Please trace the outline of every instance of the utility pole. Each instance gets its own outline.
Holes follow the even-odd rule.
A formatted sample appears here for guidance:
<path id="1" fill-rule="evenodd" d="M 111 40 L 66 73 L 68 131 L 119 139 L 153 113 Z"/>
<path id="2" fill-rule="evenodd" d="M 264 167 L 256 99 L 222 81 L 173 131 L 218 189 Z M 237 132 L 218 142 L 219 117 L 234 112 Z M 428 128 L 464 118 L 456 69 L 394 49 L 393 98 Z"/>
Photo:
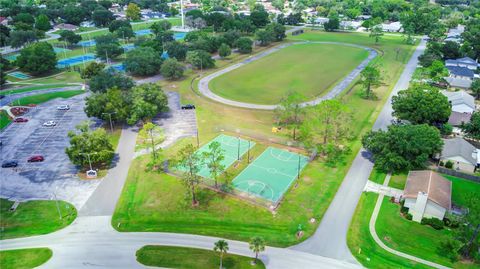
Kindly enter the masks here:
<path id="1" fill-rule="evenodd" d="M 197 148 L 199 148 L 199 133 L 198 128 L 196 133 L 197 143 Z"/>
<path id="2" fill-rule="evenodd" d="M 58 200 L 56 194 L 57 189 L 58 191 L 58 185 L 55 189 L 54 193 L 53 191 L 54 198 L 56 205 L 57 210 L 59 215 L 60 220 L 62 220 L 62 215 L 60 209 L 60 205 L 59 207 Z"/>
<path id="3" fill-rule="evenodd" d="M 116 112 L 112 112 L 108 113 L 101 113 L 103 114 L 101 115 L 106 114 L 109 116 L 110 127 L 111 133 L 113 133 L 113 129 L 112 118 L 112 114 L 116 114 Z"/>
<path id="4" fill-rule="evenodd" d="M 237 157 L 238 162 L 240 159 L 240 139 L 238 136 L 237 140 L 238 138 L 238 144 Z"/>
<path id="5" fill-rule="evenodd" d="M 247 163 L 249 163 L 250 157 L 250 143 L 251 143 L 249 139 L 248 142 L 248 146 L 247 159 Z"/>
<path id="6" fill-rule="evenodd" d="M 299 154 L 298 157 L 298 162 L 297 175 L 297 179 L 299 179 L 300 173 L 300 161 L 301 159 Z"/>

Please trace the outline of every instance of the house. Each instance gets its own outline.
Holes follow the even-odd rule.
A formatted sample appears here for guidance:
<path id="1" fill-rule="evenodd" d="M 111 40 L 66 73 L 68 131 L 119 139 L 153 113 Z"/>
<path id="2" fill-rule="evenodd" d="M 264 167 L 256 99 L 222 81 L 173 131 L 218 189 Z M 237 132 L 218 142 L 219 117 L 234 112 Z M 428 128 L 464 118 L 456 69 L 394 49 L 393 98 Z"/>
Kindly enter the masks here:
<path id="1" fill-rule="evenodd" d="M 64 23 L 59 23 L 61 24 L 57 24 L 54 28 L 56 30 L 63 30 L 76 31 L 78 28 L 78 26 L 70 24 Z"/>
<path id="2" fill-rule="evenodd" d="M 475 172 L 477 166 L 480 159 L 480 151 L 471 144 L 462 138 L 456 137 L 458 138 L 447 139 L 443 139 L 444 145 L 440 157 L 440 161 L 445 163 L 449 161 L 453 163 L 453 169 L 469 173 Z"/>
<path id="3" fill-rule="evenodd" d="M 82 27 L 95 27 L 95 24 L 91 21 L 83 21 L 85 22 L 81 22 L 80 25 Z"/>
<path id="4" fill-rule="evenodd" d="M 479 66 L 480 66 L 476 61 L 469 57 L 463 57 L 465 58 L 453 59 L 449 59 L 445 61 L 445 66 L 451 66 L 462 67 L 467 68 L 473 71 L 476 71 Z"/>
<path id="5" fill-rule="evenodd" d="M 446 66 L 447 69 L 449 73 L 449 77 L 445 78 L 445 80 L 449 83 L 450 87 L 458 88 L 463 89 L 468 89 L 470 88 L 472 83 L 475 76 L 474 72 L 470 69 L 466 67 L 454 66 Z"/>
<path id="6" fill-rule="evenodd" d="M 397 22 L 387 23 L 383 23 L 380 25 L 383 31 L 386 32 L 400 32 L 402 29 L 402 25 L 398 20 Z"/>
<path id="7" fill-rule="evenodd" d="M 466 92 L 462 90 L 456 91 L 449 91 L 445 90 L 440 92 L 448 98 L 448 100 L 452 107 L 452 111 L 462 113 L 472 113 L 476 110 L 475 101 L 474 97 Z"/>
<path id="8" fill-rule="evenodd" d="M 315 19 L 315 23 L 318 24 L 322 25 L 328 22 L 329 20 L 328 18 L 324 17 L 318 17 Z"/>
<path id="9" fill-rule="evenodd" d="M 434 171 L 426 170 L 420 171 L 410 171 L 407 178 L 406 184 L 402 198 L 404 199 L 404 206 L 408 208 L 408 213 L 412 214 L 412 220 L 420 223 L 423 218 L 436 218 L 442 220 L 444 217 L 446 212 L 451 209 L 451 199 L 452 183 Z"/>
<path id="10" fill-rule="evenodd" d="M 459 44 L 461 44 L 463 40 L 462 41 L 461 35 L 464 31 L 465 30 L 465 26 L 462 25 L 458 25 L 457 28 L 453 28 L 448 30 L 447 36 L 444 41 L 450 41 L 455 42 Z"/>
<path id="11" fill-rule="evenodd" d="M 460 112 L 452 111 L 452 112 L 449 118 L 448 123 L 452 126 L 460 126 L 463 124 L 469 123 L 471 119 L 472 115 L 472 113 L 462 112 L 464 113 Z"/>
<path id="12" fill-rule="evenodd" d="M 341 21 L 340 23 L 340 27 L 341 29 L 352 30 L 356 30 L 361 26 L 362 22 L 358 21 Z"/>

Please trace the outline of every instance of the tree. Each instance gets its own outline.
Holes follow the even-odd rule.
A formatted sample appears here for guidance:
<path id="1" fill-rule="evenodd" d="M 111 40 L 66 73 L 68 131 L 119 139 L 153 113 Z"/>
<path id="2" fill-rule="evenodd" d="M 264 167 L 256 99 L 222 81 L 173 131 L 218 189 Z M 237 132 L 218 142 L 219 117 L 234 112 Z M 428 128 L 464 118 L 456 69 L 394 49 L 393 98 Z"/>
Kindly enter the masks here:
<path id="1" fill-rule="evenodd" d="M 243 54 L 250 53 L 252 52 L 252 48 L 253 42 L 250 38 L 246 37 L 242 37 L 238 39 L 235 45 L 238 49 L 239 52 Z"/>
<path id="2" fill-rule="evenodd" d="M 34 25 L 35 21 L 35 19 L 31 14 L 27 13 L 20 13 L 18 14 L 12 18 L 13 20 L 13 24 L 15 25 L 19 23 L 22 23 L 30 26 L 31 27 Z"/>
<path id="3" fill-rule="evenodd" d="M 198 174 L 202 167 L 203 163 L 200 154 L 196 152 L 196 148 L 192 144 L 188 144 L 180 150 L 177 156 L 177 167 L 183 170 L 182 179 L 192 200 L 192 205 L 198 205 L 198 202 L 196 198 L 196 187 L 200 181 L 200 177 Z"/>
<path id="4" fill-rule="evenodd" d="M 400 91 L 397 96 L 393 96 L 392 101 L 393 115 L 399 119 L 408 121 L 414 124 L 423 124 L 436 125 L 445 123 L 448 119 L 451 113 L 451 106 L 447 97 L 440 92 L 437 88 L 421 84 L 414 85 L 406 90 Z"/>
<path id="5" fill-rule="evenodd" d="M 45 32 L 51 29 L 51 26 L 49 18 L 44 14 L 40 14 L 36 19 L 35 24 L 35 28 L 41 31 L 43 31 Z"/>
<path id="6" fill-rule="evenodd" d="M 129 19 L 133 21 L 136 21 L 140 19 L 140 14 L 141 10 L 140 10 L 139 6 L 134 3 L 129 3 L 126 10 L 126 15 L 127 19 Z"/>
<path id="7" fill-rule="evenodd" d="M 109 32 L 113 33 L 119 29 L 123 27 L 129 28 L 132 29 L 132 27 L 129 21 L 125 20 L 115 20 L 111 22 L 108 27 L 109 28 Z"/>
<path id="8" fill-rule="evenodd" d="M 471 90 L 473 94 L 474 93 L 476 99 L 480 99 L 480 79 L 476 79 L 472 82 L 471 86 Z"/>
<path id="9" fill-rule="evenodd" d="M 36 75 L 44 74 L 55 70 L 57 62 L 57 58 L 52 46 L 46 42 L 39 42 L 30 45 L 22 50 L 20 54 L 16 60 L 17 65 L 24 71 Z"/>
<path id="10" fill-rule="evenodd" d="M 216 252 L 218 252 L 220 256 L 220 269 L 223 269 L 223 255 L 227 253 L 229 249 L 228 244 L 228 242 L 224 240 L 220 240 L 216 242 L 215 241 L 213 250 Z"/>
<path id="11" fill-rule="evenodd" d="M 118 72 L 114 72 L 110 70 L 103 70 L 91 78 L 89 84 L 91 92 L 98 92 L 102 93 L 107 91 L 106 90 L 110 88 L 117 87 L 122 90 L 128 90 L 132 88 L 135 84 L 131 78 L 124 75 Z"/>
<path id="12" fill-rule="evenodd" d="M 323 24 L 325 31 L 330 32 L 332 32 L 338 29 L 339 29 L 340 23 L 339 17 L 337 16 L 329 16 L 328 20 L 329 21 Z"/>
<path id="13" fill-rule="evenodd" d="M 425 124 L 419 125 L 393 125 L 389 126 L 387 131 L 382 130 L 376 131 L 371 131 L 362 138 L 363 147 L 372 153 L 376 166 L 382 170 L 390 172 L 423 168 L 429 157 L 441 151 L 443 146 L 439 130 Z"/>
<path id="14" fill-rule="evenodd" d="M 150 146 L 152 154 L 152 157 L 154 160 L 157 159 L 156 147 L 157 143 L 154 136 L 154 131 L 157 126 L 151 122 L 148 122 L 144 124 L 142 130 L 141 128 L 140 135 L 142 135 L 144 137 L 148 136 L 150 139 Z"/>
<path id="15" fill-rule="evenodd" d="M 105 27 L 115 20 L 115 18 L 112 12 L 106 9 L 100 8 L 102 9 L 96 9 L 92 14 L 92 20 L 97 27 Z"/>
<path id="16" fill-rule="evenodd" d="M 171 29 L 172 25 L 168 20 L 161 20 L 163 21 L 156 22 L 150 26 L 151 31 L 152 29 L 153 34 L 157 36 L 161 34 L 163 32 L 168 31 Z"/>
<path id="17" fill-rule="evenodd" d="M 211 68 L 215 66 L 215 61 L 208 52 L 207 52 L 203 50 L 196 50 L 192 51 L 187 51 L 186 61 L 191 64 L 194 68 L 199 69 L 206 69 Z"/>
<path id="18" fill-rule="evenodd" d="M 107 58 L 115 58 L 123 53 L 123 49 L 122 49 L 118 40 L 113 34 L 109 33 L 101 36 L 97 36 L 95 39 L 96 45 L 96 56 L 104 60 L 107 60 Z"/>
<path id="19" fill-rule="evenodd" d="M 381 26 L 377 25 L 372 28 L 369 36 L 374 38 L 375 40 L 375 44 L 378 44 L 383 35 L 384 35 Z"/>
<path id="20" fill-rule="evenodd" d="M 117 38 L 121 38 L 127 41 L 135 36 L 135 34 L 132 29 L 133 28 L 125 27 L 120 27 L 114 32 Z"/>
<path id="21" fill-rule="evenodd" d="M 0 47 L 7 46 L 7 45 L 9 41 L 8 39 L 10 38 L 10 32 L 11 32 L 10 28 L 5 26 L 1 24 L 0 25 Z"/>
<path id="22" fill-rule="evenodd" d="M 81 72 L 81 78 L 84 79 L 89 79 L 97 75 L 103 70 L 105 69 L 106 65 L 103 63 L 98 63 L 94 61 L 92 62 L 90 62 Z"/>
<path id="23" fill-rule="evenodd" d="M 203 156 L 203 160 L 204 159 L 209 170 L 211 176 L 214 180 L 215 184 L 215 188 L 218 188 L 217 179 L 220 174 L 225 170 L 225 166 L 222 162 L 225 158 L 225 152 L 222 148 L 220 143 L 215 141 L 211 143 L 210 143 L 208 147 L 209 151 L 202 152 Z"/>
<path id="24" fill-rule="evenodd" d="M 225 43 L 231 47 L 235 47 L 234 46 L 237 40 L 241 37 L 241 33 L 238 31 L 234 30 L 230 30 L 228 31 L 222 35 L 224 40 L 225 40 Z"/>
<path id="25" fill-rule="evenodd" d="M 257 236 L 252 238 L 251 239 L 249 243 L 249 247 L 255 254 L 255 258 L 254 263 L 256 264 L 258 260 L 258 256 L 259 252 L 261 252 L 265 250 L 265 242 L 263 238 Z"/>
<path id="26" fill-rule="evenodd" d="M 64 41 L 68 43 L 69 45 L 73 45 L 76 44 L 82 40 L 82 36 L 77 34 L 72 31 L 66 30 L 64 30 L 59 33 L 60 35 L 61 36 L 57 39 L 60 41 Z"/>
<path id="27" fill-rule="evenodd" d="M 367 99 L 370 98 L 371 94 L 371 87 L 379 86 L 381 82 L 381 75 L 379 69 L 375 66 L 371 65 L 366 67 L 361 71 L 360 76 L 361 74 L 360 80 L 365 90 L 365 95 Z"/>
<path id="28" fill-rule="evenodd" d="M 104 93 L 100 92 L 96 92 L 92 94 L 86 98 L 85 113 L 90 117 L 96 117 L 106 121 L 110 119 L 110 115 L 113 122 L 125 123 L 130 115 L 131 101 L 129 97 L 129 93 L 116 87 L 112 87 L 107 90 Z"/>
<path id="29" fill-rule="evenodd" d="M 451 41 L 446 41 L 443 45 L 442 50 L 443 58 L 446 59 L 453 59 L 460 58 L 462 55 L 460 50 L 460 46 L 458 43 Z"/>
<path id="30" fill-rule="evenodd" d="M 223 42 L 219 48 L 218 53 L 219 51 L 219 56 L 223 58 L 228 57 L 230 54 L 231 56 L 231 48 L 226 44 L 224 43 Z"/>
<path id="31" fill-rule="evenodd" d="M 9 43 L 12 48 L 19 48 L 38 39 L 36 34 L 35 31 L 29 30 L 25 31 L 21 30 L 17 31 L 11 31 L 9 39 Z"/>
<path id="32" fill-rule="evenodd" d="M 305 114 L 305 110 L 302 106 L 302 102 L 305 102 L 305 97 L 299 93 L 295 91 L 290 91 L 286 96 L 282 98 L 279 104 L 275 110 L 275 117 L 278 123 L 284 126 L 289 129 L 292 129 L 292 136 L 295 141 L 296 139 L 296 131 L 301 125 L 303 121 Z"/>
<path id="33" fill-rule="evenodd" d="M 126 55 L 126 59 L 124 62 L 125 70 L 133 75 L 146 76 L 157 74 L 159 70 L 162 63 L 162 60 L 159 54 L 154 49 L 149 47 L 144 48 L 136 48 L 130 51 Z"/>
<path id="34" fill-rule="evenodd" d="M 448 76 L 448 71 L 445 66 L 443 62 L 439 60 L 436 60 L 432 62 L 432 64 L 427 68 L 430 78 L 434 81 L 439 81 L 443 80 L 444 77 Z"/>
<path id="35" fill-rule="evenodd" d="M 151 119 L 159 113 L 162 112 L 168 111 L 168 100 L 166 95 L 158 84 L 151 83 L 147 83 L 136 86 L 131 89 L 131 105 L 130 116 L 127 121 L 128 124 L 134 124 L 140 120 L 145 121 Z"/>
<path id="36" fill-rule="evenodd" d="M 108 165 L 113 160 L 114 154 L 114 150 L 112 145 L 106 132 L 102 127 L 95 130 L 90 130 L 88 121 L 76 126 L 77 132 L 71 131 L 68 135 L 70 139 L 70 146 L 64 150 L 73 164 L 85 167 L 89 164 L 89 158 L 91 163 L 97 165 Z"/>
<path id="37" fill-rule="evenodd" d="M 274 39 L 273 33 L 270 31 L 262 29 L 258 29 L 256 33 L 256 40 L 260 41 L 260 45 L 263 46 L 265 46 L 271 43 Z"/>
<path id="38" fill-rule="evenodd" d="M 68 4 L 70 5 L 65 6 L 60 13 L 60 17 L 65 20 L 66 23 L 77 25 L 84 21 L 87 16 L 88 12 L 86 9 L 81 6 L 76 6 L 72 4 Z"/>
<path id="39" fill-rule="evenodd" d="M 462 225 L 460 233 L 460 241 L 462 244 L 460 251 L 462 252 L 462 256 L 468 259 L 472 258 L 472 254 L 475 253 L 478 255 L 478 250 L 480 243 L 478 239 L 480 232 L 480 198 L 475 195 L 469 195 L 466 199 L 466 205 L 465 205 L 468 209 L 468 213 L 464 217 L 464 225 Z"/>
<path id="40" fill-rule="evenodd" d="M 165 48 L 167 52 L 169 57 L 177 59 L 179 61 L 183 61 L 185 60 L 188 49 L 188 48 L 186 44 L 175 41 L 171 42 L 168 42 L 165 46 Z"/>
<path id="41" fill-rule="evenodd" d="M 480 139 L 480 112 L 474 112 L 471 117 L 470 122 L 462 124 L 461 127 L 462 131 L 464 132 L 467 137 L 475 139 Z"/>
<path id="42" fill-rule="evenodd" d="M 250 15 L 250 19 L 253 25 L 255 25 L 255 27 L 259 28 L 263 27 L 269 23 L 269 16 L 267 12 L 263 9 L 263 6 L 259 5 L 258 4 L 258 8 L 256 8 L 252 11 Z"/>
<path id="43" fill-rule="evenodd" d="M 178 62 L 175 58 L 169 58 L 163 62 L 160 72 L 161 72 L 162 76 L 170 80 L 175 80 L 179 79 L 183 76 L 184 70 L 184 68 L 182 64 Z"/>
<path id="44" fill-rule="evenodd" d="M 278 42 L 284 40 L 282 39 L 286 38 L 286 33 L 285 35 L 286 30 L 285 26 L 281 24 L 273 22 L 268 25 L 267 25 L 266 29 L 272 33 L 274 40 Z"/>

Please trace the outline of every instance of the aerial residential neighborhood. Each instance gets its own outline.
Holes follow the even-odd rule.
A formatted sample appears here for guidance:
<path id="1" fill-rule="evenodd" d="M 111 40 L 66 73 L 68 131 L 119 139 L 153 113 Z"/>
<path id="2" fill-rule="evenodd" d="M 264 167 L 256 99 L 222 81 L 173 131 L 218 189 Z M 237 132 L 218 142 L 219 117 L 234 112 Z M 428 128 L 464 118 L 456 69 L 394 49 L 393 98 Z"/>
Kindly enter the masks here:
<path id="1" fill-rule="evenodd" d="M 339 268 L 405 269 L 410 268 L 480 268 L 480 0 L 332 0 L 326 1 L 286 0 L 218 1 L 199 0 L 0 0 L 0 268 L 266 268 L 270 269 Z"/>

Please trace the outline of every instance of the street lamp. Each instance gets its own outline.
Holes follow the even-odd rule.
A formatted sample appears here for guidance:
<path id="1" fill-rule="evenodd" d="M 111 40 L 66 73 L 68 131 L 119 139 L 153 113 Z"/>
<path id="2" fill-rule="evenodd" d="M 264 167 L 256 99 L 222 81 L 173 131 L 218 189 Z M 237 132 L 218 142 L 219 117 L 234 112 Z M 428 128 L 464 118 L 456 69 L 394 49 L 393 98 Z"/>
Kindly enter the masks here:
<path id="1" fill-rule="evenodd" d="M 109 120 L 110 124 L 111 133 L 113 133 L 113 129 L 112 118 L 112 114 L 116 114 L 116 112 L 111 112 L 107 113 L 102 113 L 103 116 L 105 114 L 109 116 Z"/>

